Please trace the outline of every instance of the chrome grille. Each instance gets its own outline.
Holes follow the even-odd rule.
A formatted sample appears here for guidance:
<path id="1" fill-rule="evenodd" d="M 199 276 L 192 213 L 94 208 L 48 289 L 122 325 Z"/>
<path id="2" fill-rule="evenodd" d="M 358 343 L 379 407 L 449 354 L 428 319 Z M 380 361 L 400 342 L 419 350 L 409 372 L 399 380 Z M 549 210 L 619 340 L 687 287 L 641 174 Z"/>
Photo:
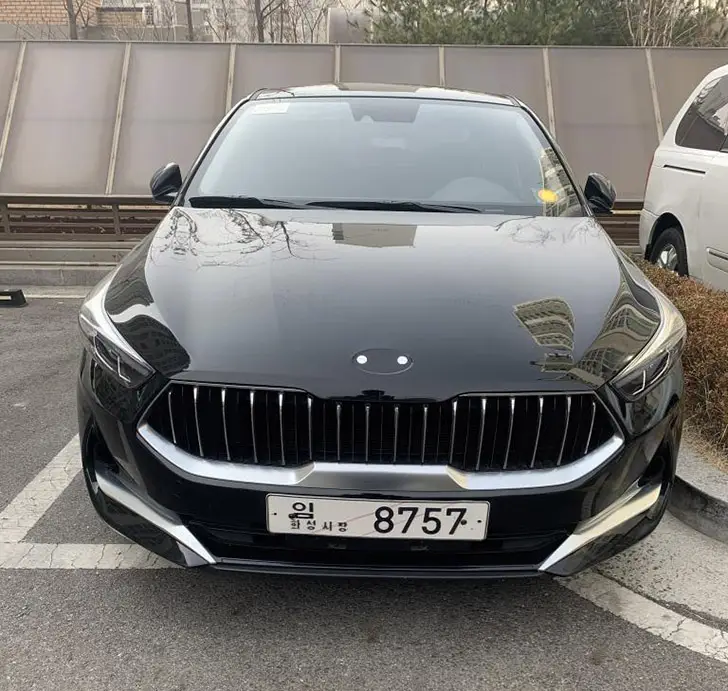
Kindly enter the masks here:
<path id="1" fill-rule="evenodd" d="M 449 401 L 422 403 L 408 402 L 317 399 L 303 392 L 173 383 L 153 405 L 145 421 L 158 433 L 188 453 L 211 460 L 271 466 L 296 467 L 315 461 L 393 464 L 449 465 L 464 471 L 491 471 L 553 468 L 576 461 L 609 440 L 615 432 L 611 417 L 594 394 L 460 396 Z"/>

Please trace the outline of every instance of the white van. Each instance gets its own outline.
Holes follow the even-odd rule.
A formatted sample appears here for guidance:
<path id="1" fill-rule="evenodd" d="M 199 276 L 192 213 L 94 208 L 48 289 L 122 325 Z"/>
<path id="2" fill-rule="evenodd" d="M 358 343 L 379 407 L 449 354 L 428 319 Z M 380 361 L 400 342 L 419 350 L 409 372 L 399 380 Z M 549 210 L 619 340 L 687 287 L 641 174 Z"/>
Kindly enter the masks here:
<path id="1" fill-rule="evenodd" d="M 643 209 L 641 213 L 639 239 L 645 258 L 664 267 L 695 278 L 715 287 L 728 290 L 728 141 L 728 64 L 713 71 L 704 78 L 678 112 L 655 152 L 648 175 Z"/>

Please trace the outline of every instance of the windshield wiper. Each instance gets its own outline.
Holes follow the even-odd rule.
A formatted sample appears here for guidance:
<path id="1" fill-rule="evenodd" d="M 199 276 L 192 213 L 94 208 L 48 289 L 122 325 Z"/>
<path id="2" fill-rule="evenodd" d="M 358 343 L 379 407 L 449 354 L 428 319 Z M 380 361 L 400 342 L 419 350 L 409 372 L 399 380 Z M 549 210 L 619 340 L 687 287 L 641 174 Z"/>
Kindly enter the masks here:
<path id="1" fill-rule="evenodd" d="M 262 198 L 247 196 L 194 196 L 187 199 L 190 205 L 197 208 L 227 208 L 231 209 L 246 208 L 253 208 L 258 209 L 271 208 L 280 209 L 284 208 L 299 209 L 303 208 L 301 204 L 280 199 L 270 198 Z"/>
<path id="2" fill-rule="evenodd" d="M 305 206 L 341 209 L 364 210 L 381 210 L 421 212 L 468 213 L 482 213 L 482 209 L 472 206 L 411 201 L 379 200 L 318 200 L 305 203 Z"/>

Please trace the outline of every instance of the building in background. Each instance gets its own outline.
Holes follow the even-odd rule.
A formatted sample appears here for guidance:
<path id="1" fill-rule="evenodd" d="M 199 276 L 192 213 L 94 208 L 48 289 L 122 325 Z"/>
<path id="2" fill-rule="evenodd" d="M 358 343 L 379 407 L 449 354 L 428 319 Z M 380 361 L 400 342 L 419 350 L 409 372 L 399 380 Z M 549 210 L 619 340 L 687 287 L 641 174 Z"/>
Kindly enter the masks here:
<path id="1" fill-rule="evenodd" d="M 70 37 L 70 25 L 75 22 L 78 39 L 104 40 L 185 41 L 188 36 L 187 3 L 183 0 L 70 0 L 74 18 L 70 20 L 67 0 L 0 0 L 0 39 L 62 39 Z M 191 7 L 193 37 L 195 41 L 240 42 L 316 43 L 339 38 L 338 42 L 357 41 L 355 23 L 365 0 L 192 0 Z M 332 21 L 336 29 L 331 36 Z"/>

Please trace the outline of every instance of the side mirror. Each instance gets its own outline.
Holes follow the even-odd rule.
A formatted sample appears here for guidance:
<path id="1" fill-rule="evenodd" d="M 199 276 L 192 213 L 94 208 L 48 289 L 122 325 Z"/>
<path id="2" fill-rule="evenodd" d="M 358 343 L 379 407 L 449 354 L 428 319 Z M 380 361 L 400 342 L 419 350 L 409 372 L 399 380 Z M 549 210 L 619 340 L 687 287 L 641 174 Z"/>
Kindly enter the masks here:
<path id="1" fill-rule="evenodd" d="M 150 181 L 150 187 L 154 201 L 165 203 L 171 203 L 181 188 L 183 183 L 181 172 L 179 165 L 175 163 L 169 163 L 155 172 Z"/>
<path id="2" fill-rule="evenodd" d="M 592 173 L 588 175 L 584 190 L 585 195 L 591 208 L 596 214 L 605 215 L 612 214 L 615 201 L 616 201 L 616 192 L 614 187 L 608 179 L 599 173 Z"/>

